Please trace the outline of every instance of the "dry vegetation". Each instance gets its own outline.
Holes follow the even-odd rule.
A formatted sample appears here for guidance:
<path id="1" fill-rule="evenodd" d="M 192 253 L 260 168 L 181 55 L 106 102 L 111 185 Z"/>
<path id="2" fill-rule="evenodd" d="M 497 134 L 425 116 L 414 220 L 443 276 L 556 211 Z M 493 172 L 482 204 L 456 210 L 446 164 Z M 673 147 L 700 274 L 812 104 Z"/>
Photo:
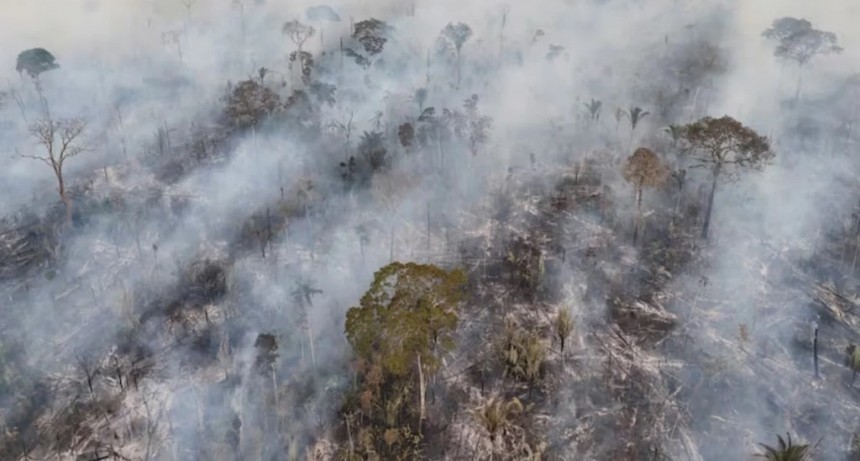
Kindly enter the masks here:
<path id="1" fill-rule="evenodd" d="M 546 42 L 540 29 L 523 41 L 505 35 L 508 9 L 494 35 L 485 37 L 464 22 L 448 22 L 425 54 L 412 51 L 404 17 L 352 20 L 350 33 L 323 41 L 324 22 L 287 21 L 279 28 L 285 59 L 227 86 L 189 126 L 152 125 L 138 152 L 127 144 L 121 116 L 113 145 L 97 124 L 54 115 L 47 76 L 65 71 L 45 49 L 25 50 L 18 58 L 21 114 L 39 114 L 16 134 L 36 143 L 31 153 L 15 154 L 51 165 L 61 202 L 43 193 L 28 211 L 9 213 L 0 222 L 0 459 L 121 460 L 249 459 L 326 460 L 740 460 L 756 453 L 768 460 L 860 459 L 860 395 L 853 379 L 860 369 L 859 218 L 852 204 L 860 192 L 855 176 L 856 112 L 839 106 L 839 120 L 820 114 L 819 101 L 801 95 L 800 80 L 765 137 L 757 122 L 709 111 L 731 59 L 718 27 L 678 33 L 638 64 L 653 81 L 584 102 L 561 96 L 565 115 L 545 114 L 540 123 L 500 112 L 491 76 L 564 60 L 564 46 Z M 797 215 L 798 233 L 768 227 L 772 221 L 744 224 L 749 189 L 771 187 L 759 173 L 773 167 L 794 173 L 812 163 L 830 165 L 818 201 L 829 209 L 814 218 Z M 835 34 L 812 28 L 808 21 L 782 17 L 763 33 L 776 54 L 812 74 L 811 58 L 841 52 Z M 847 76 L 831 97 L 855 97 L 856 80 Z M 183 1 L 190 32 L 198 21 L 194 1 Z M 243 16 L 266 6 L 236 2 Z M 422 86 L 406 85 L 413 71 L 422 77 Z M 172 36 L 183 65 L 182 37 Z M 110 150 L 109 164 L 91 158 Z M 336 13 L 314 10 L 334 24 Z M 814 129 L 792 129 L 807 119 Z"/>

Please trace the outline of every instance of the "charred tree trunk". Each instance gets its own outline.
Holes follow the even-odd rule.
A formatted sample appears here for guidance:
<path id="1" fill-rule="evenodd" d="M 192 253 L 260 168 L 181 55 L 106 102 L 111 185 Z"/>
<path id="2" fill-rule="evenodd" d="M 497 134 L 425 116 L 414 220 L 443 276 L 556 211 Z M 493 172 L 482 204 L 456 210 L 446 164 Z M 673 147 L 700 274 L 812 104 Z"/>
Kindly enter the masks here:
<path id="1" fill-rule="evenodd" d="M 813 344 L 814 366 L 815 378 L 818 379 L 820 378 L 819 372 L 818 353 L 818 327 L 817 324 L 814 328 Z"/>
<path id="2" fill-rule="evenodd" d="M 702 231 L 701 238 L 706 240 L 708 239 L 709 231 L 712 215 L 718 176 L 719 174 L 719 169 L 716 169 L 713 174 L 712 183 L 708 199 L 707 207 Z"/>
<path id="3" fill-rule="evenodd" d="M 425 397 L 426 389 L 420 354 L 417 357 L 417 363 L 419 382 L 419 398 L 420 410 L 418 428 L 418 433 L 421 434 L 421 430 L 423 422 L 425 415 L 426 408 L 425 403 Z"/>
<path id="4" fill-rule="evenodd" d="M 799 64 L 798 69 L 798 76 L 797 80 L 795 93 L 794 98 L 792 103 L 792 107 L 794 107 L 798 104 L 801 93 L 802 86 L 803 68 L 803 64 Z"/>
<path id="5" fill-rule="evenodd" d="M 641 180 L 637 188 L 636 199 L 637 197 L 637 212 L 636 219 L 634 227 L 633 242 L 634 248 L 637 244 L 638 238 L 640 230 L 642 218 L 642 212 L 641 207 L 642 203 L 643 189 L 642 181 Z"/>
<path id="6" fill-rule="evenodd" d="M 62 202 L 63 202 L 65 210 L 65 225 L 71 225 L 72 223 L 73 211 L 72 206 L 72 202 L 65 187 L 65 184 L 62 172 L 59 168 L 56 168 L 55 171 L 57 177 L 59 194 Z"/>

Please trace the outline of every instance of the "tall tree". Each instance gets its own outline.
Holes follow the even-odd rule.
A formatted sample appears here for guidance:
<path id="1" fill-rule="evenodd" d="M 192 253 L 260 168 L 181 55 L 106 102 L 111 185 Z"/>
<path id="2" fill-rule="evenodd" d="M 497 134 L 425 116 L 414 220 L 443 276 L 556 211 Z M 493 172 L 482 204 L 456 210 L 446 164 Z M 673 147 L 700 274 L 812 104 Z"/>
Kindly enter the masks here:
<path id="1" fill-rule="evenodd" d="M 65 208 L 65 221 L 67 225 L 71 224 L 73 214 L 71 198 L 66 187 L 65 168 L 65 161 L 84 152 L 87 148 L 81 142 L 81 137 L 86 128 L 86 123 L 81 117 L 61 120 L 43 119 L 32 124 L 29 128 L 30 133 L 35 137 L 37 142 L 44 150 L 44 154 L 24 154 L 23 157 L 41 161 L 51 167 L 58 183 L 58 191 Z"/>
<path id="2" fill-rule="evenodd" d="M 307 329 L 309 348 L 313 367 L 316 368 L 315 349 L 310 311 L 313 307 L 312 299 L 314 295 L 323 294 L 322 290 L 317 289 L 315 285 L 311 282 L 302 280 L 297 283 L 294 289 L 291 293 L 294 303 L 298 305 L 304 316 L 304 325 Z"/>
<path id="3" fill-rule="evenodd" d="M 789 17 L 784 17 L 774 21 L 771 28 L 766 29 L 762 35 L 770 40 L 776 40 L 777 44 L 774 51 L 774 55 L 783 59 L 794 61 L 798 67 L 797 85 L 794 100 L 795 105 L 800 97 L 802 82 L 802 74 L 804 66 L 815 56 L 839 53 L 844 49 L 837 44 L 837 37 L 834 33 L 815 29 L 808 20 Z"/>
<path id="4" fill-rule="evenodd" d="M 466 24 L 461 22 L 456 24 L 449 23 L 441 32 L 441 37 L 452 46 L 455 52 L 456 60 L 457 82 L 457 87 L 459 88 L 461 81 L 461 54 L 462 48 L 472 35 L 473 33 L 471 28 Z"/>
<path id="5" fill-rule="evenodd" d="M 293 20 L 283 24 L 282 29 L 282 33 L 288 37 L 289 37 L 296 47 L 295 55 L 291 54 L 291 61 L 295 60 L 294 56 L 298 56 L 299 63 L 299 67 L 304 73 L 305 65 L 304 61 L 305 57 L 305 54 L 303 50 L 303 45 L 308 39 L 314 35 L 315 29 L 311 26 L 304 24 L 297 20 Z"/>
<path id="6" fill-rule="evenodd" d="M 599 120 L 601 107 L 602 107 L 602 101 L 592 98 L 590 103 L 585 103 L 586 108 L 588 109 L 591 120 Z"/>
<path id="7" fill-rule="evenodd" d="M 632 143 L 633 137 L 635 130 L 638 125 L 644 118 L 650 114 L 649 112 L 644 110 L 637 106 L 631 106 L 627 112 L 627 116 L 630 121 L 631 125 L 631 130 L 629 139 L 628 144 L 628 150 Z"/>
<path id="8" fill-rule="evenodd" d="M 228 87 L 228 93 L 221 99 L 225 104 L 225 114 L 228 121 L 239 129 L 254 129 L 268 116 L 276 111 L 282 106 L 280 96 L 262 83 L 264 73 L 261 73 L 261 83 L 251 79 L 240 82 L 234 86 Z"/>
<path id="9" fill-rule="evenodd" d="M 453 341 L 450 335 L 458 323 L 457 311 L 462 298 L 462 288 L 466 281 L 465 274 L 459 270 L 447 271 L 436 266 L 394 262 L 376 272 L 370 288 L 361 299 L 359 306 L 351 308 L 347 313 L 345 325 L 346 337 L 357 355 L 368 362 L 374 362 L 375 357 L 385 373 L 396 378 L 407 377 L 413 369 L 418 375 L 420 407 L 420 420 L 425 418 L 425 372 L 433 372 L 439 365 L 438 353 L 453 348 Z"/>
<path id="10" fill-rule="evenodd" d="M 729 116 L 724 116 L 718 119 L 706 117 L 683 127 L 682 138 L 689 144 L 687 152 L 691 159 L 691 168 L 706 168 L 711 176 L 711 187 L 701 237 L 707 240 L 708 236 L 717 185 L 720 179 L 736 180 L 741 172 L 753 170 L 760 170 L 771 162 L 775 155 L 771 150 L 769 138 L 761 135 Z"/>
<path id="11" fill-rule="evenodd" d="M 668 177 L 669 173 L 669 169 L 651 149 L 640 147 L 629 157 L 623 171 L 623 175 L 626 181 L 632 184 L 635 189 L 635 198 L 637 206 L 637 214 L 633 239 L 633 244 L 636 245 L 642 220 L 642 199 L 644 188 L 655 188 L 663 185 Z"/>
<path id="12" fill-rule="evenodd" d="M 354 60 L 359 65 L 367 69 L 372 65 L 378 55 L 381 54 L 390 36 L 394 29 L 386 23 L 375 18 L 372 18 L 358 22 L 354 26 L 354 30 L 351 38 L 360 46 L 355 46 L 343 49 L 343 53 Z"/>
<path id="13" fill-rule="evenodd" d="M 39 75 L 44 72 L 59 68 L 54 56 L 49 52 L 43 48 L 33 48 L 21 52 L 17 57 L 16 66 L 16 70 L 19 74 L 25 72 L 33 79 L 38 79 Z"/>

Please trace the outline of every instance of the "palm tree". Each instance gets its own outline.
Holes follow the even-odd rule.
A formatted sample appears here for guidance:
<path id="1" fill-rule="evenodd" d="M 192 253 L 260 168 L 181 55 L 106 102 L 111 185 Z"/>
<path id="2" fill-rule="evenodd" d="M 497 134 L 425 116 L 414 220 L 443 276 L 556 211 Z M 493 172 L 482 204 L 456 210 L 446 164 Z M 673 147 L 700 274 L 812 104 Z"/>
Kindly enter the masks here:
<path id="1" fill-rule="evenodd" d="M 532 335 L 525 344 L 522 358 L 523 360 L 523 375 L 529 386 L 528 394 L 530 398 L 534 388 L 541 376 L 541 371 L 546 355 L 546 351 L 543 344 L 536 335 Z"/>
<path id="2" fill-rule="evenodd" d="M 475 411 L 476 418 L 479 424 L 487 430 L 492 445 L 495 446 L 496 437 L 512 425 L 512 417 L 523 412 L 524 408 L 521 402 L 516 397 L 508 401 L 498 397 L 491 397 L 486 402 Z"/>
<path id="3" fill-rule="evenodd" d="M 806 461 L 810 459 L 810 451 L 811 449 L 809 445 L 794 445 L 789 434 L 787 434 L 787 439 L 783 439 L 781 436 L 777 436 L 778 442 L 778 447 L 774 447 L 763 444 L 760 444 L 763 448 L 765 452 L 754 455 L 757 457 L 766 459 L 768 461 Z"/>
<path id="4" fill-rule="evenodd" d="M 589 112 L 591 120 L 599 120 L 601 107 L 602 107 L 602 101 L 596 100 L 592 98 L 590 103 L 584 103 Z"/>
<path id="5" fill-rule="evenodd" d="M 562 308 L 559 312 L 554 323 L 554 333 L 560 344 L 560 356 L 562 360 L 562 366 L 564 363 L 564 351 L 567 339 L 573 330 L 574 326 L 574 322 L 569 310 Z"/>
<path id="6" fill-rule="evenodd" d="M 678 125 L 670 125 L 664 128 L 664 132 L 670 135 L 673 141 L 673 147 L 677 147 L 677 143 L 681 138 L 683 133 L 682 126 Z"/>
<path id="7" fill-rule="evenodd" d="M 627 115 L 631 123 L 631 131 L 628 146 L 628 151 L 632 143 L 632 138 L 636 128 L 640 121 L 650 113 L 646 111 L 637 106 L 633 106 L 628 110 Z"/>

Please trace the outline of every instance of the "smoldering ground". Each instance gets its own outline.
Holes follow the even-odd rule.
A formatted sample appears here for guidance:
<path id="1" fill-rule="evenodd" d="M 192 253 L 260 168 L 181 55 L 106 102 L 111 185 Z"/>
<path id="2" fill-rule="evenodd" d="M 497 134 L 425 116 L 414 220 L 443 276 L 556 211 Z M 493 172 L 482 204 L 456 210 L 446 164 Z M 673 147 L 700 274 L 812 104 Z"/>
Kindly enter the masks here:
<path id="1" fill-rule="evenodd" d="M 860 40 L 849 24 L 856 14 L 847 0 L 812 9 L 801 2 L 546 2 L 537 6 L 442 2 L 389 5 L 377 2 L 332 3 L 342 21 L 315 25 L 320 31 L 304 45 L 314 58 L 312 81 L 335 85 L 334 103 L 314 99 L 294 112 L 243 131 L 220 123 L 227 85 L 250 79 L 271 87 L 284 100 L 307 86 L 290 54 L 297 46 L 281 33 L 282 23 L 300 18 L 309 4 L 166 2 L 33 2 L 4 9 L 15 21 L 2 31 L 5 90 L 2 137 L 7 155 L 2 182 L 5 242 L 12 242 L 16 270 L 3 272 L 4 350 L 15 356 L 5 370 L 3 421 L 10 430 L 8 456 L 21 459 L 29 452 L 70 457 L 85 451 L 111 450 L 128 458 L 278 458 L 314 447 L 319 453 L 334 449 L 340 397 L 348 389 L 350 349 L 342 334 L 345 310 L 356 304 L 378 268 L 395 259 L 456 265 L 459 243 L 483 238 L 490 251 L 509 240 L 500 223 L 495 195 L 515 192 L 510 228 L 525 233 L 542 196 L 583 159 L 611 156 L 598 184 L 612 201 L 613 221 L 598 212 L 573 211 L 560 221 L 561 240 L 572 254 L 546 276 L 558 281 L 547 298 L 572 307 L 581 326 L 577 339 L 583 367 L 600 367 L 603 351 L 588 329 L 604 332 L 609 307 L 577 242 L 599 235 L 582 222 L 597 222 L 609 237 L 601 268 L 608 280 L 648 257 L 629 244 L 628 230 L 637 210 L 619 167 L 635 146 L 651 146 L 668 160 L 674 156 L 663 126 L 727 113 L 771 137 L 778 157 L 765 171 L 719 187 L 708 255 L 678 269 L 664 290 L 676 294 L 665 307 L 678 317 L 694 319 L 682 327 L 695 346 L 671 338 L 650 349 L 636 349 L 656 388 L 678 380 L 683 396 L 696 402 L 678 422 L 694 442 L 666 444 L 665 453 L 716 460 L 730 434 L 753 434 L 731 448 L 738 457 L 755 449 L 754 443 L 786 431 L 827 437 L 821 459 L 831 459 L 851 434 L 843 433 L 857 406 L 837 381 L 841 337 L 822 349 L 824 382 L 816 388 L 815 412 L 840 415 L 804 426 L 808 400 L 784 396 L 788 389 L 811 385 L 808 350 L 790 347 L 796 329 L 813 318 L 808 292 L 769 308 L 768 293 L 804 292 L 784 261 L 813 265 L 825 281 L 838 275 L 825 249 L 856 203 L 851 146 L 827 142 L 832 106 L 815 103 L 842 91 Z M 20 155 L 41 150 L 25 127 L 45 115 L 32 81 L 13 72 L 16 54 L 37 45 L 54 52 L 61 67 L 39 77 L 52 117 L 85 117 L 87 153 L 70 160 L 66 174 L 75 189 L 76 225 L 64 230 L 51 170 Z M 759 35 L 781 16 L 801 16 L 838 35 L 844 54 L 818 58 L 804 69 L 803 111 L 816 131 L 803 141 L 797 131 L 798 114 L 784 110 L 794 91 L 794 69 L 773 57 L 773 45 Z M 398 126 L 408 120 L 416 126 L 424 108 L 457 110 L 475 93 L 480 114 L 493 118 L 489 139 L 471 145 L 468 136 L 434 140 L 411 151 L 398 142 Z M 381 59 L 367 69 L 341 54 L 339 36 L 349 36 L 351 24 L 373 16 L 394 27 Z M 571 401 L 541 413 L 573 431 L 590 427 L 567 410 L 584 405 L 573 394 L 587 384 L 596 401 L 613 393 L 569 366 L 558 387 Z M 349 167 L 365 133 L 382 133 L 386 167 Z M 677 76 L 676 63 L 694 62 L 702 43 L 716 47 L 724 71 Z M 552 435 L 547 442 L 560 454 L 605 457 L 613 448 Z M 439 33 L 449 22 L 470 24 L 473 32 L 457 57 L 439 44 Z M 777 344 L 758 363 L 737 348 L 740 324 L 749 330 L 747 344 Z M 633 106 L 652 112 L 635 128 L 616 111 Z M 663 209 L 673 199 L 648 191 L 645 208 Z M 602 101 L 601 117 L 592 124 L 583 105 L 593 98 Z M 646 233 L 661 234 L 659 210 L 647 218 Z M 652 359 L 686 363 L 680 369 L 651 367 Z M 838 290 L 853 286 L 854 273 L 834 281 Z M 707 179 L 691 170 L 688 191 Z M 681 94 L 661 112 L 661 96 Z M 426 100 L 418 104 L 415 89 L 427 88 Z"/>

